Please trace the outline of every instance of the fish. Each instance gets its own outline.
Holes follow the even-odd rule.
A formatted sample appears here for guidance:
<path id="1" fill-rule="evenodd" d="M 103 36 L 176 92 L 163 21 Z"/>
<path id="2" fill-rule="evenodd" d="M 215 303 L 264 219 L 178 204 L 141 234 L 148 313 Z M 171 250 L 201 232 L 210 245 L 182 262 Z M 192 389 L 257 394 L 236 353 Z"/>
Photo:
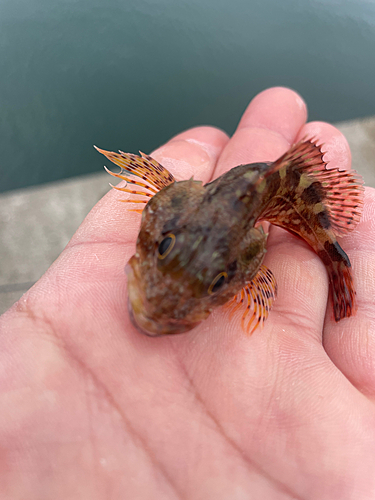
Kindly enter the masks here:
<path id="1" fill-rule="evenodd" d="M 149 155 L 107 151 L 97 148 L 106 158 L 121 168 L 118 174 L 106 168 L 111 175 L 126 182 L 124 187 L 110 185 L 115 189 L 128 195 L 122 201 L 134 207 L 129 209 L 142 215 L 135 253 L 126 266 L 128 285 L 128 309 L 133 324 L 142 332 L 150 336 L 174 334 L 190 331 L 209 317 L 213 310 L 222 306 L 228 307 L 232 315 L 242 308 L 241 324 L 246 333 L 252 334 L 258 327 L 262 328 L 277 296 L 277 283 L 272 271 L 263 264 L 267 243 L 267 234 L 263 228 L 264 221 L 280 227 L 305 240 L 321 259 L 328 273 L 335 322 L 356 314 L 357 305 L 350 260 L 336 238 L 345 235 L 355 228 L 361 218 L 364 188 L 361 176 L 356 171 L 328 168 L 324 158 L 323 145 L 313 138 L 303 138 L 274 162 L 267 161 L 236 166 L 207 184 L 193 178 L 177 181 L 169 171 Z"/>

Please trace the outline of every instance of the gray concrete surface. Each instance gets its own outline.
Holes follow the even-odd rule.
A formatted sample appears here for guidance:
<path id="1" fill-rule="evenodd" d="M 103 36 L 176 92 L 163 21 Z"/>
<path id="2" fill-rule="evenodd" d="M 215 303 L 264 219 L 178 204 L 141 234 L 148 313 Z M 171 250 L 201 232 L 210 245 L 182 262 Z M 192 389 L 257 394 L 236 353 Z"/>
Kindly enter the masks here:
<path id="1" fill-rule="evenodd" d="M 348 141 L 352 152 L 352 167 L 362 175 L 367 186 L 375 187 L 375 117 L 371 117 L 364 119 L 338 123 L 334 125 L 344 134 Z"/>
<path id="2" fill-rule="evenodd" d="M 109 176 L 105 173 L 100 173 L 30 188 L 8 192 L 0 196 L 0 314 L 6 311 L 39 278 L 59 255 L 87 214 L 98 200 L 109 190 Z"/>
<path id="3" fill-rule="evenodd" d="M 96 174 L 18 191 L 13 191 L 0 195 L 0 314 L 8 309 L 45 271 L 58 256 L 92 207 L 108 190 L 109 175 L 103 173 Z M 348 139 L 352 151 L 353 167 L 364 177 L 366 185 L 375 187 L 375 117 L 336 124 Z"/>

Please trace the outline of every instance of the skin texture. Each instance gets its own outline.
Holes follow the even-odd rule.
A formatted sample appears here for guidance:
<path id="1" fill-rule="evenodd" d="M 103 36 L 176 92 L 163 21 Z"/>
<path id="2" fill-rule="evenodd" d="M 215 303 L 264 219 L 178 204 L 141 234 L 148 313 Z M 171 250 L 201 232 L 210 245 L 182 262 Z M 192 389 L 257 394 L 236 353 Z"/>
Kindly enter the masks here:
<path id="1" fill-rule="evenodd" d="M 375 190 L 366 188 L 363 219 L 350 235 L 339 240 L 351 259 L 359 306 L 357 316 L 334 323 L 330 303 L 327 309 L 328 278 L 322 261 L 304 242 L 278 228 L 271 227 L 265 264 L 273 271 L 279 285 L 278 297 L 263 330 L 246 337 L 240 326 L 241 311 L 230 320 L 226 309 L 217 309 L 208 320 L 187 334 L 157 338 L 144 337 L 132 326 L 127 313 L 124 266 L 133 253 L 141 216 L 127 211 L 118 192 L 111 190 L 91 211 L 63 253 L 39 281 L 0 321 L 0 499 L 81 499 L 99 500 L 118 499 L 305 499 L 373 499 L 375 495 L 375 228 Z M 151 154 L 180 180 L 193 176 L 206 182 L 238 164 L 276 159 L 294 142 L 306 135 L 315 135 L 325 142 L 330 166 L 350 168 L 350 153 L 345 138 L 332 126 L 318 122 L 306 124 L 306 108 L 301 98 L 289 89 L 273 88 L 260 93 L 248 106 L 232 139 L 213 127 L 198 127 L 182 133 Z"/>

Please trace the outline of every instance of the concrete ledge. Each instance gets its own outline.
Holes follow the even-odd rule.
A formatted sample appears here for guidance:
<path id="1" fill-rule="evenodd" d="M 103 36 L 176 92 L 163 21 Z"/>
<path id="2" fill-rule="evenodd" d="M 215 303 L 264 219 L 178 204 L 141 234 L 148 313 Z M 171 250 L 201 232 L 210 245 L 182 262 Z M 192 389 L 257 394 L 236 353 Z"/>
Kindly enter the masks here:
<path id="1" fill-rule="evenodd" d="M 46 270 L 58 256 L 92 207 L 108 190 L 109 177 L 104 172 L 61 182 L 10 192 L 0 195 L 0 314 L 8 309 Z M 353 167 L 364 177 L 366 185 L 375 187 L 375 117 L 336 124 L 347 138 L 352 151 Z"/>
<path id="2" fill-rule="evenodd" d="M 367 186 L 375 187 L 375 117 L 371 117 L 364 119 L 338 123 L 334 125 L 344 134 L 348 141 L 352 152 L 352 167 L 362 175 Z"/>
<path id="3" fill-rule="evenodd" d="M 48 268 L 59 255 L 87 214 L 99 199 L 109 190 L 109 176 L 105 173 L 101 173 L 36 187 L 5 193 L 0 196 L 0 314 L 4 312 L 32 286 Z"/>

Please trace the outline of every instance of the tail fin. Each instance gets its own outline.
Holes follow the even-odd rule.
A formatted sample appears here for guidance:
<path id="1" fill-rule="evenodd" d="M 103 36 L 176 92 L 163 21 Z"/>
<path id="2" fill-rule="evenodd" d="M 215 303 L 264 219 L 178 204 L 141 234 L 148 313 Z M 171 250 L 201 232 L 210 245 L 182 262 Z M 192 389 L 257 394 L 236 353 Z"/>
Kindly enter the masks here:
<path id="1" fill-rule="evenodd" d="M 355 293 L 350 265 L 349 266 L 343 261 L 339 262 L 332 262 L 327 268 L 331 286 L 330 287 L 332 301 L 335 321 L 337 322 L 344 318 L 352 316 L 356 313 L 357 307 Z"/>

